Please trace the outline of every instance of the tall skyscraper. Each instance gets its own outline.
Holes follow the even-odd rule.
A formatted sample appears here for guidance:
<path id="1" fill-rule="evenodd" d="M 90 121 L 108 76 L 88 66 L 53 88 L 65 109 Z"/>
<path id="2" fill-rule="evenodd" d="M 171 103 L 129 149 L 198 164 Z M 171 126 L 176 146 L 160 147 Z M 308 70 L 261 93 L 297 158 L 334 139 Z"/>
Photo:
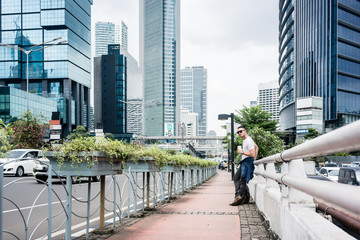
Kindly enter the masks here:
<path id="1" fill-rule="evenodd" d="M 127 101 L 126 99 L 127 104 L 127 132 L 132 133 L 139 135 L 143 135 L 143 93 L 144 95 L 143 88 L 143 81 L 141 72 L 138 63 L 134 57 L 127 51 L 121 46 L 120 53 L 127 57 Z"/>
<path id="2" fill-rule="evenodd" d="M 102 55 L 107 55 L 108 53 L 108 45 L 111 44 L 115 44 L 115 24 L 111 22 L 96 22 L 95 25 L 95 57 L 98 57 Z"/>
<path id="3" fill-rule="evenodd" d="M 74 1 L 45 1 L 37 0 L 25 1 L 1 0 L 0 6 L 1 12 L 1 24 L 0 28 L 1 36 L 0 42 L 28 49 L 32 46 L 60 37 L 67 43 L 30 53 L 29 58 L 29 88 L 39 95 L 57 100 L 57 107 L 61 117 L 65 135 L 78 125 L 89 126 L 89 117 L 91 77 L 91 62 L 90 58 L 91 50 L 91 10 L 92 0 Z M 12 49 L 0 47 L 0 85 L 9 86 L 26 90 L 26 66 L 27 60 L 26 55 Z"/>
<path id="4" fill-rule="evenodd" d="M 128 51 L 128 28 L 126 24 L 122 21 L 121 24 L 121 44 L 122 48 L 126 51 Z"/>
<path id="5" fill-rule="evenodd" d="M 188 67 L 181 69 L 180 86 L 180 97 L 181 107 L 190 111 L 198 114 L 197 136 L 206 136 L 207 132 L 207 69 L 202 66 L 195 66 L 193 67 Z"/>
<path id="6" fill-rule="evenodd" d="M 127 58 L 122 54 L 120 54 L 120 44 L 113 44 L 108 47 L 109 50 L 107 55 L 103 55 L 99 57 L 94 57 L 94 66 L 96 74 L 94 76 L 94 86 L 97 90 L 94 95 L 94 120 L 95 128 L 103 128 L 104 133 L 112 133 L 116 137 L 121 135 L 127 133 L 126 124 L 127 117 L 126 104 L 127 72 Z"/>
<path id="7" fill-rule="evenodd" d="M 297 0 L 281 0 L 279 4 L 280 14 L 279 48 L 280 52 L 279 62 L 280 76 L 279 80 L 280 90 L 280 123 L 282 129 L 295 129 L 296 124 L 295 99 L 314 96 L 323 98 L 323 119 L 325 123 L 325 129 L 330 130 L 360 119 L 360 35 L 359 31 L 360 25 L 360 19 L 359 15 L 360 7 L 360 1 L 336 0 L 303 1 Z"/>
<path id="8" fill-rule="evenodd" d="M 258 105 L 262 105 L 264 110 L 272 114 L 271 120 L 279 120 L 279 93 L 278 95 L 279 88 L 277 80 L 265 83 L 260 83 L 258 86 L 259 93 L 258 98 L 258 102 L 257 100 Z"/>
<path id="9" fill-rule="evenodd" d="M 146 135 L 153 136 L 157 136 L 172 135 L 177 133 L 177 124 L 179 121 L 179 93 L 178 89 L 180 72 L 180 0 L 149 0 L 151 1 L 140 0 L 140 66 L 143 73 L 144 81 L 144 130 Z"/>

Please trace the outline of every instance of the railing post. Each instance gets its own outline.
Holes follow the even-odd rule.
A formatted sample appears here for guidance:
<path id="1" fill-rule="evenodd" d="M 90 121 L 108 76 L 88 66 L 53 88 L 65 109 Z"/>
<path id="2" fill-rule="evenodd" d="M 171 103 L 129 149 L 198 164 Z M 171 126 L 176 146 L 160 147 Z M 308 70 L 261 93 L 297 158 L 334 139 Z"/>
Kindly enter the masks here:
<path id="1" fill-rule="evenodd" d="M 101 175 L 100 178 L 100 228 L 104 227 L 105 219 L 104 221 L 105 211 L 105 175 Z"/>
<path id="2" fill-rule="evenodd" d="M 174 175 L 173 177 L 173 172 L 170 173 L 170 179 L 171 177 L 170 182 L 170 193 L 169 194 L 170 198 L 172 198 L 173 186 L 173 181 Z"/>
<path id="3" fill-rule="evenodd" d="M 143 199 L 142 210 L 143 212 L 145 208 L 145 172 L 143 172 L 143 178 L 142 193 L 142 197 L 143 198 L 142 201 Z"/>
<path id="4" fill-rule="evenodd" d="M 48 239 L 51 240 L 52 226 L 52 167 L 50 163 L 48 166 L 48 173 L 47 171 L 48 177 Z M 2 187 L 3 185 L 1 182 L 0 186 Z M 2 239 L 1 237 L 0 235 L 0 239 Z M 1 211 L 0 211 L 1 213 L 3 212 Z M 2 171 L 1 173 L 3 173 Z"/>
<path id="5" fill-rule="evenodd" d="M 177 173 L 176 172 L 172 173 L 174 174 L 173 182 L 174 180 L 173 184 L 174 190 L 174 197 L 176 197 L 177 193 L 177 178 L 176 180 L 177 176 Z"/>
<path id="6" fill-rule="evenodd" d="M 266 188 L 274 188 L 280 190 L 279 188 L 279 184 L 275 181 L 269 178 L 267 178 L 266 181 Z M 268 163 L 266 166 L 266 172 L 271 173 L 276 173 L 276 171 L 274 163 Z"/>
<path id="7" fill-rule="evenodd" d="M 89 175 L 88 179 L 88 183 L 87 200 L 87 207 L 86 224 L 86 239 L 90 238 L 89 237 L 90 216 L 90 208 L 91 192 L 91 178 Z"/>
<path id="8" fill-rule="evenodd" d="M 137 172 L 135 172 L 134 187 L 134 213 L 138 212 L 137 211 Z"/>
<path id="9" fill-rule="evenodd" d="M 66 175 L 66 187 L 68 195 L 67 194 L 66 203 L 66 209 L 67 217 L 65 227 L 65 240 L 71 240 L 71 228 L 72 206 L 72 179 L 70 175 Z"/>
<path id="10" fill-rule="evenodd" d="M 113 181 L 113 197 L 114 195 L 113 200 L 113 227 L 115 227 L 116 223 L 116 175 L 112 175 Z"/>
<path id="11" fill-rule="evenodd" d="M 161 202 L 164 202 L 165 198 L 165 179 L 164 172 L 162 172 L 160 173 L 161 183 L 161 191 L 162 189 L 161 196 Z"/>
<path id="12" fill-rule="evenodd" d="M 150 172 L 146 172 L 146 178 L 147 184 L 146 182 L 147 195 L 146 193 L 147 197 L 146 206 L 148 209 L 150 206 Z"/>
<path id="13" fill-rule="evenodd" d="M 182 194 L 186 193 L 185 192 L 185 170 L 182 170 Z"/>
<path id="14" fill-rule="evenodd" d="M 156 176 L 154 171 L 153 176 L 154 192 L 153 190 L 154 194 L 154 209 L 157 203 L 157 199 L 156 186 Z"/>
<path id="15" fill-rule="evenodd" d="M 131 167 L 129 167 L 128 172 L 128 220 L 130 217 L 130 203 L 131 197 L 130 199 L 131 193 L 130 193 L 131 191 L 131 177 L 130 179 L 131 171 Z"/>
<path id="16" fill-rule="evenodd" d="M 281 188 L 281 195 L 283 199 L 284 197 L 284 199 L 289 197 L 289 190 L 288 186 L 282 183 Z M 288 168 L 288 163 L 285 163 L 285 162 L 281 164 L 281 174 L 287 174 L 289 173 Z"/>
<path id="17" fill-rule="evenodd" d="M 194 186 L 194 171 L 195 170 L 191 169 L 191 190 Z"/>
<path id="18" fill-rule="evenodd" d="M 3 233 L 2 235 L 3 229 L 3 188 L 4 184 L 3 179 L 3 166 L 4 165 L 0 164 L 0 215 L 1 213 L 0 218 L 0 239 L 4 239 L 2 237 Z"/>
<path id="19" fill-rule="evenodd" d="M 302 159 L 298 159 L 290 161 L 288 166 L 289 176 L 295 177 L 298 178 L 307 179 L 304 166 L 303 161 Z M 289 202 L 292 203 L 305 203 L 314 204 L 313 202 L 313 198 L 309 195 L 300 191 L 297 190 L 291 187 L 289 187 Z"/>

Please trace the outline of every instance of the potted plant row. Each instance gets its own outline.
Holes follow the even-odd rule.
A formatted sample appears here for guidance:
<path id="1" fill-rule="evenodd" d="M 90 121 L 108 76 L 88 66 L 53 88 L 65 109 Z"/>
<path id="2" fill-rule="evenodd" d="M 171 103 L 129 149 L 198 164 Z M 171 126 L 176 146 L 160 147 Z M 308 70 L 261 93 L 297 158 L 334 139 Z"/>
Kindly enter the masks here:
<path id="1" fill-rule="evenodd" d="M 129 144 L 121 141 L 102 138 L 87 137 L 74 139 L 52 147 L 48 149 L 43 150 L 43 153 L 50 162 L 54 170 L 63 175 L 70 175 L 93 176 L 115 174 L 120 172 L 125 167 L 130 168 L 134 171 L 176 171 L 183 170 L 189 167 L 195 168 L 198 167 L 207 167 L 218 164 L 216 162 L 205 160 L 182 154 L 164 151 L 156 146 L 146 147 L 136 144 Z"/>

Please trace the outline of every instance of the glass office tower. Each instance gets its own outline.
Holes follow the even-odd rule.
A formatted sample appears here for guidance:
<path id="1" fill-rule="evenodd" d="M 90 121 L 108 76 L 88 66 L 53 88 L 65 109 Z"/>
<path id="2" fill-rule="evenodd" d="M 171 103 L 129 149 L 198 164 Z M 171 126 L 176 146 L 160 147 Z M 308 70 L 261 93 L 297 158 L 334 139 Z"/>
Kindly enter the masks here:
<path id="1" fill-rule="evenodd" d="M 279 92 L 280 118 L 280 128 L 283 130 L 295 130 L 296 123 L 295 118 L 295 98 L 294 81 L 295 83 L 294 74 L 294 57 L 295 53 L 294 46 L 294 25 L 295 17 L 294 4 L 293 0 L 279 0 L 280 7 L 279 16 L 280 25 L 279 23 L 279 87 L 280 85 Z"/>
<path id="2" fill-rule="evenodd" d="M 197 125 L 197 130 L 196 132 L 197 136 L 207 136 L 207 69 L 202 66 L 195 66 L 193 67 L 188 67 L 181 69 L 180 88 L 180 97 L 181 107 L 190 111 L 198 114 Z"/>
<path id="3" fill-rule="evenodd" d="M 107 55 L 108 53 L 108 45 L 111 44 L 115 44 L 116 42 L 116 35 L 115 30 L 118 26 L 111 22 L 96 22 L 95 25 L 95 57 L 98 57 L 102 55 Z"/>
<path id="4" fill-rule="evenodd" d="M 323 98 L 323 113 L 326 130 L 330 130 L 360 119 L 360 30 L 360 2 L 345 0 L 321 0 L 317 1 L 283 0 L 280 3 L 280 80 L 280 90 L 281 124 L 287 119 L 294 120 L 290 115 L 295 116 L 295 111 L 289 105 L 294 105 L 292 95 L 296 98 L 316 96 Z M 281 128 L 288 129 L 292 127 L 284 124 Z M 289 93 L 291 101 L 287 104 L 286 100 Z M 290 52 L 294 51 L 294 57 L 290 57 Z M 286 110 L 290 108 L 292 112 Z"/>
<path id="5" fill-rule="evenodd" d="M 150 1 L 140 0 L 140 67 L 143 72 L 144 84 L 144 129 L 145 135 L 154 136 L 166 136 L 176 134 L 176 126 L 179 120 L 179 105 L 178 88 L 180 73 L 180 0 L 152 0 Z"/>
<path id="6" fill-rule="evenodd" d="M 94 68 L 97 72 L 94 76 L 94 86 L 96 89 L 94 96 L 94 120 L 95 128 L 102 128 L 105 133 L 112 133 L 117 138 L 121 138 L 123 134 L 127 133 L 127 112 L 126 108 L 127 92 L 127 57 L 120 53 L 120 44 L 113 44 L 108 46 L 108 53 L 109 54 L 94 58 Z"/>
<path id="7" fill-rule="evenodd" d="M 90 58 L 91 54 L 91 10 L 92 0 L 73 1 L 69 0 L 1 0 L 0 9 L 1 13 L 0 38 L 1 43 L 14 45 L 26 49 L 34 45 L 40 44 L 61 36 L 66 43 L 34 52 L 29 55 L 29 88 L 39 95 L 57 100 L 60 114 L 63 121 L 63 128 L 65 135 L 78 125 L 89 126 L 89 109 L 91 80 L 90 76 L 91 66 Z M 9 86 L 26 90 L 26 55 L 12 49 L 0 47 L 0 85 Z"/>

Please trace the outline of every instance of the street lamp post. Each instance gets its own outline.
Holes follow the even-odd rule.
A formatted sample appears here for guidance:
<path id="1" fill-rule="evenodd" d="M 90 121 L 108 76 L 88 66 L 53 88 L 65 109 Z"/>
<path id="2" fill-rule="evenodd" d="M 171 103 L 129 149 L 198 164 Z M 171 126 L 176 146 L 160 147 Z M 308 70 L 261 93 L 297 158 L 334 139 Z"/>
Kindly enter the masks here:
<path id="1" fill-rule="evenodd" d="M 0 47 L 1 46 L 9 48 L 20 51 L 26 54 L 27 59 L 26 72 L 26 78 L 27 82 L 26 86 L 27 98 L 26 96 L 27 106 L 27 110 L 29 110 L 29 90 L 28 92 L 29 86 L 29 54 L 32 52 L 42 50 L 46 48 L 67 42 L 65 40 L 52 44 L 38 48 L 36 48 L 36 47 L 56 41 L 61 39 L 61 37 L 57 37 L 49 41 L 39 44 L 31 46 L 28 50 L 25 49 L 14 45 L 4 44 L 5 43 L 0 43 Z"/>
<path id="2" fill-rule="evenodd" d="M 218 120 L 227 120 L 230 116 L 231 120 L 231 179 L 233 179 L 234 175 L 234 164 L 235 158 L 234 141 L 234 115 L 232 112 L 229 116 L 229 114 L 219 114 L 218 116 Z M 228 165 L 229 167 L 229 164 Z"/>

